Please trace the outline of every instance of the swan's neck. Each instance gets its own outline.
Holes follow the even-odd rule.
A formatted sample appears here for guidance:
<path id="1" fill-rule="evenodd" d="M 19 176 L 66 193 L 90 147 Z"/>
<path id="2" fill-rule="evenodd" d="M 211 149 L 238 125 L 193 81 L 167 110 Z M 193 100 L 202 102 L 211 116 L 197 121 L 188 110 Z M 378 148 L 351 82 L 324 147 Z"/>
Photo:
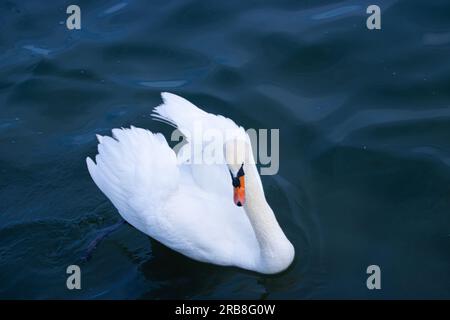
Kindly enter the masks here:
<path id="1" fill-rule="evenodd" d="M 292 245 L 286 237 L 278 223 L 272 210 L 266 200 L 258 172 L 256 166 L 253 165 L 246 169 L 244 166 L 246 187 L 245 193 L 246 197 L 244 208 L 252 226 L 260 247 L 260 254 L 261 264 L 266 268 L 268 272 L 278 272 L 283 270 L 289 266 L 294 256 L 294 250 Z"/>

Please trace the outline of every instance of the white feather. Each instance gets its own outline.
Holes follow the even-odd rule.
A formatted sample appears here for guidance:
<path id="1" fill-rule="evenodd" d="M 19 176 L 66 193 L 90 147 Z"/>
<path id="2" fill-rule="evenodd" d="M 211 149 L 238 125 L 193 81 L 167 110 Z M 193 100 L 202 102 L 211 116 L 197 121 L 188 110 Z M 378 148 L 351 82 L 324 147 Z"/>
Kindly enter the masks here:
<path id="1" fill-rule="evenodd" d="M 209 165 L 177 161 L 177 157 L 161 134 L 155 134 L 147 130 L 132 127 L 128 129 L 112 129 L 112 137 L 97 136 L 99 142 L 96 163 L 87 157 L 87 166 L 92 178 L 100 189 L 111 201 L 124 219 L 136 228 L 169 247 L 195 260 L 221 265 L 230 265 L 266 273 L 274 273 L 285 269 L 291 263 L 294 256 L 293 246 L 287 239 L 278 224 L 272 210 L 265 200 L 263 189 L 255 165 L 245 164 L 248 175 L 246 187 L 253 192 L 248 195 L 253 204 L 244 211 L 243 207 L 236 206 L 233 201 L 233 190 L 228 169 L 225 163 Z M 243 129 L 227 118 L 207 113 L 186 100 L 173 94 L 162 93 L 163 104 L 154 109 L 154 117 L 169 123 L 178 128 L 185 134 L 192 132 L 195 123 L 200 123 L 205 129 L 212 128 L 224 131 L 232 129 L 236 131 L 238 136 L 248 139 Z M 198 137 L 191 136 L 191 144 L 196 143 L 205 144 L 205 141 L 195 141 Z"/>

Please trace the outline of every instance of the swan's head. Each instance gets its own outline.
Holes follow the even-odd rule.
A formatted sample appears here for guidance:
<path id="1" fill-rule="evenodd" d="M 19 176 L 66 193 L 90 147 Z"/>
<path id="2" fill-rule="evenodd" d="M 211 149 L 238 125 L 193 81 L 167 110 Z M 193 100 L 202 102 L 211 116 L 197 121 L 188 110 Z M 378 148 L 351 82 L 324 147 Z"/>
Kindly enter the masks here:
<path id="1" fill-rule="evenodd" d="M 237 206 L 243 206 L 245 202 L 245 171 L 246 165 L 250 158 L 249 153 L 251 150 L 251 146 L 247 140 L 239 139 L 234 139 L 229 141 L 224 144 L 224 154 L 227 165 L 231 176 L 231 180 L 234 191 L 234 201 Z"/>

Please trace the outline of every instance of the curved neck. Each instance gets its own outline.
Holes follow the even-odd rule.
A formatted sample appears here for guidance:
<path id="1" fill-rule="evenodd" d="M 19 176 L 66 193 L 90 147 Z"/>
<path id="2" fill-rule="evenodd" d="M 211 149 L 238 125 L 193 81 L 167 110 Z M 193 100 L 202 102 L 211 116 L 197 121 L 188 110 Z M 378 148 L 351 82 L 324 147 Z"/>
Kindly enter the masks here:
<path id="1" fill-rule="evenodd" d="M 275 268 L 284 269 L 290 264 L 293 258 L 293 249 L 292 245 L 286 237 L 278 223 L 272 210 L 266 200 L 258 172 L 256 166 L 251 164 L 246 167 L 244 163 L 246 190 L 246 199 L 244 205 L 244 209 L 249 219 L 254 231 L 260 247 L 260 258 L 264 264 L 268 265 L 269 268 Z"/>

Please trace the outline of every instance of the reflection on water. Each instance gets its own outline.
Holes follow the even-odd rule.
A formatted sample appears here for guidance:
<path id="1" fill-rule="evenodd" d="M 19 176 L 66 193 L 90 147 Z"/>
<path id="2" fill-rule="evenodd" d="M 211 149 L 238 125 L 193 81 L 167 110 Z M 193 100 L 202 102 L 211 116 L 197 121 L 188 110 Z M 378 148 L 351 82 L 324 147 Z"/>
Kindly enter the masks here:
<path id="1" fill-rule="evenodd" d="M 449 298 L 450 192 L 450 76 L 449 51 L 450 5 L 445 1 L 378 1 L 382 11 L 382 31 L 367 31 L 365 9 L 372 1 L 233 1 L 209 3 L 198 1 L 81 1 L 82 30 L 70 33 L 65 27 L 66 3 L 8 1 L 0 3 L 2 32 L 0 44 L 0 298 L 249 298 L 254 299 L 291 298 Z M 208 111 L 228 116 L 247 128 L 280 128 L 280 174 L 262 177 L 267 198 L 297 252 L 293 265 L 280 275 L 266 276 L 234 268 L 224 268 L 191 261 L 126 225 L 100 243 L 91 260 L 82 264 L 82 291 L 67 291 L 65 267 L 77 261 L 99 230 L 118 221 L 118 214 L 90 179 L 84 161 L 96 151 L 95 134 L 109 134 L 112 128 L 133 125 L 170 134 L 169 126 L 150 120 L 151 109 L 160 103 L 160 91 L 170 91 L 185 96 Z M 366 289 L 366 267 L 372 264 L 381 266 L 383 291 L 375 292 Z"/>

